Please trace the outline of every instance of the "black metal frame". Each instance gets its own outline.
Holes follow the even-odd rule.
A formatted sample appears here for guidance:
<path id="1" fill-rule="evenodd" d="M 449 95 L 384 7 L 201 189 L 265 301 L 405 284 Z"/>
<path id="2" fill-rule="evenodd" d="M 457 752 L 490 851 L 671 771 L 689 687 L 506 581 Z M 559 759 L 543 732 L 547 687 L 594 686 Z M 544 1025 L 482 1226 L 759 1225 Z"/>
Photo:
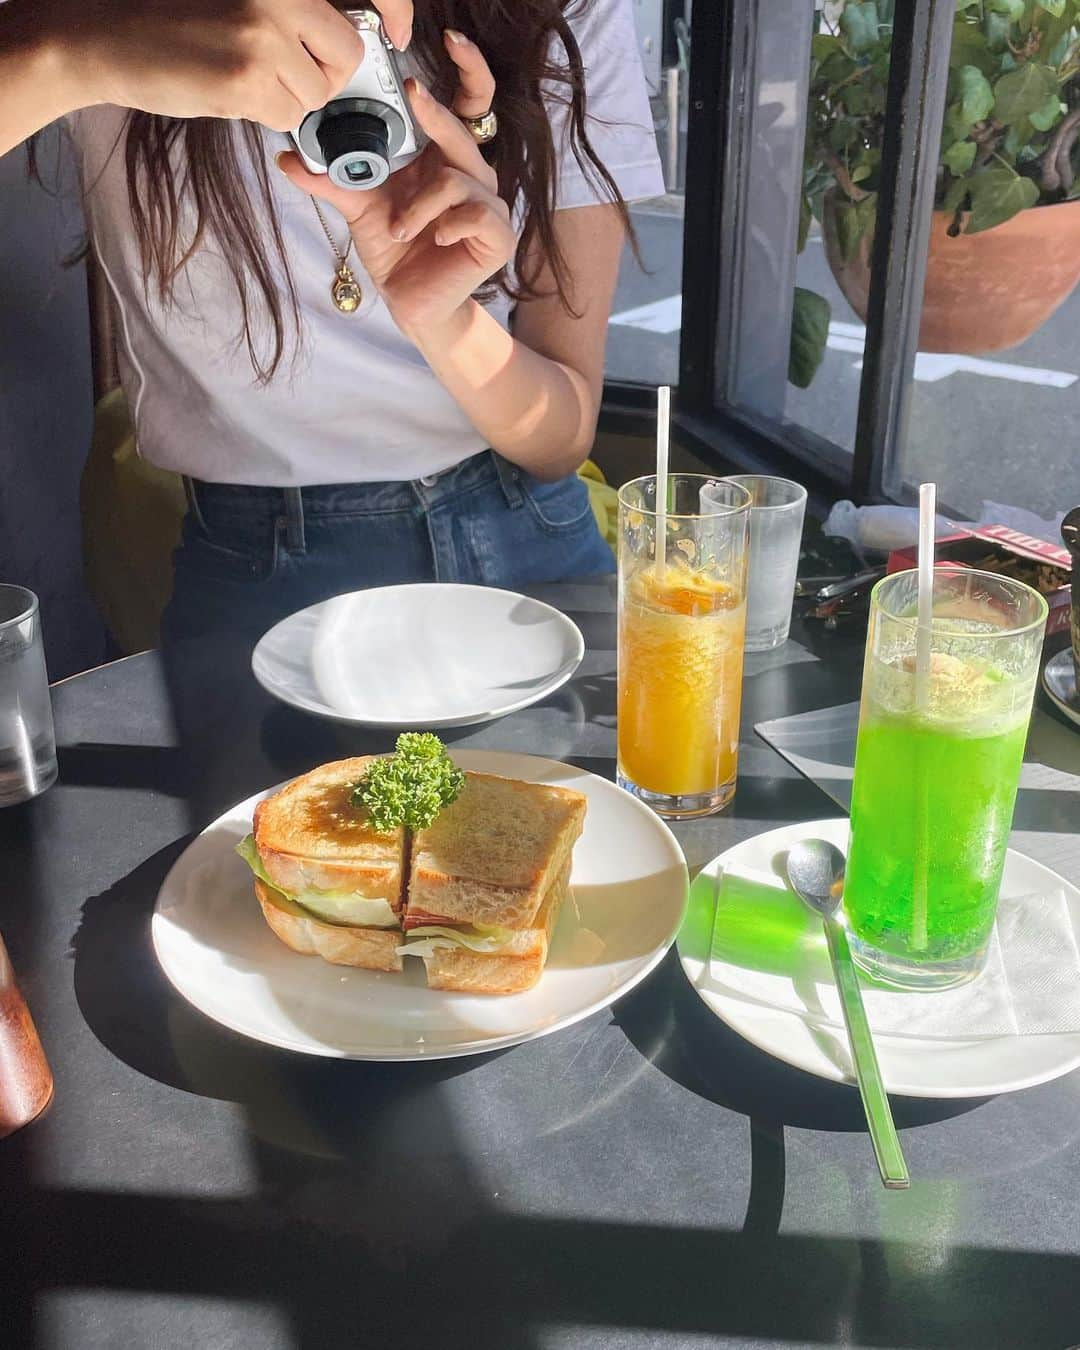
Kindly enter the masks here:
<path id="1" fill-rule="evenodd" d="M 796 474 L 817 494 L 835 497 L 840 490 L 860 501 L 906 497 L 908 491 L 888 473 L 903 442 L 919 324 L 934 184 L 933 174 L 944 111 L 954 0 L 910 0 L 896 5 L 886 112 L 886 126 L 863 371 L 854 455 L 803 427 L 763 417 L 723 401 L 715 372 L 723 367 L 726 336 L 718 331 L 739 280 L 729 244 L 735 233 L 736 185 L 747 143 L 747 50 L 757 6 L 769 0 L 713 0 L 693 5 L 684 240 L 683 297 L 679 384 L 673 421 L 677 435 L 698 456 L 718 467 Z M 652 435 L 655 395 L 647 386 L 607 382 L 601 426 Z"/>
<path id="2" fill-rule="evenodd" d="M 871 264 L 871 282 L 853 468 L 853 489 L 860 496 L 875 498 L 903 488 L 885 477 L 906 434 L 912 378 L 921 317 L 938 150 L 944 117 L 955 0 L 912 0 L 895 8 L 886 117 L 887 134 L 882 147 L 881 180 Z"/>

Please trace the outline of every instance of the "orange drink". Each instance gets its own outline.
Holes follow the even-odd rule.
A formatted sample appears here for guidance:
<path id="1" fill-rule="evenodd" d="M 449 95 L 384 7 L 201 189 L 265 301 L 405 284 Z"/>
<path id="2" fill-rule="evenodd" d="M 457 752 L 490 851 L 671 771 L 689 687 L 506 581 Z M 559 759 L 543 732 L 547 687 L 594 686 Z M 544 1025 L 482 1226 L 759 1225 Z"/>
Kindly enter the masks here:
<path id="1" fill-rule="evenodd" d="M 731 800 L 735 788 L 746 608 L 746 547 L 750 497 L 741 487 L 693 475 L 672 475 L 665 545 L 659 566 L 656 555 L 655 479 L 649 478 L 627 485 L 620 495 L 618 687 L 618 773 L 620 783 L 666 816 L 683 817 L 717 811 Z M 710 482 L 721 492 L 719 505 L 701 503 L 700 489 Z"/>

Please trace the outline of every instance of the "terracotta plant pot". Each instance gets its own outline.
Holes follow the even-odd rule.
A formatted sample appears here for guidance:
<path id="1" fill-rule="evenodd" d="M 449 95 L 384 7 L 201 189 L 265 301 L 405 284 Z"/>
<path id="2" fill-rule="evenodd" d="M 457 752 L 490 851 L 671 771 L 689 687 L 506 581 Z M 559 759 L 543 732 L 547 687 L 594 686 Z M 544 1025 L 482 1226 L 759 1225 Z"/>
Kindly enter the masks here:
<path id="1" fill-rule="evenodd" d="M 949 212 L 933 212 L 919 350 L 927 352 L 978 354 L 1014 347 L 1030 336 L 1056 311 L 1080 281 L 1080 203 L 1079 199 L 1058 204 L 1031 207 L 991 230 L 951 237 L 947 232 L 953 218 Z M 823 206 L 823 238 L 827 260 L 841 290 L 856 313 L 865 321 L 869 291 L 872 232 L 868 230 L 851 260 L 843 261 L 836 230 L 834 193 L 828 193 Z"/>

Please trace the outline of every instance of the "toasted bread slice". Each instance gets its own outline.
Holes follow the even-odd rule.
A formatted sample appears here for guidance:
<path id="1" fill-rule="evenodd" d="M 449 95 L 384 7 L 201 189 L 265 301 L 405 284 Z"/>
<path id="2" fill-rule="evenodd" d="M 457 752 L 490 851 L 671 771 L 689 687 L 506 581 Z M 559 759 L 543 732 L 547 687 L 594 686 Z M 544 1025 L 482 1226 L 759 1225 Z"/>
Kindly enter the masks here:
<path id="1" fill-rule="evenodd" d="M 581 792 L 469 771 L 461 796 L 443 810 L 431 826 L 415 834 L 408 887 L 410 906 L 458 922 L 522 930 L 532 928 L 546 893 L 567 863 L 584 823 L 586 800 Z"/>
<path id="2" fill-rule="evenodd" d="M 284 892 L 298 893 L 308 889 L 355 893 L 366 898 L 385 898 L 395 910 L 400 908 L 403 889 L 404 832 L 400 829 L 386 835 L 373 829 L 365 811 L 351 804 L 351 789 L 362 777 L 371 758 L 366 756 L 333 762 L 310 771 L 255 807 L 254 819 L 255 842 L 268 878 Z"/>
<path id="3" fill-rule="evenodd" d="M 402 941 L 402 930 L 353 927 L 324 923 L 299 911 L 295 913 L 276 902 L 270 890 L 260 880 L 254 879 L 255 892 L 268 925 L 281 941 L 298 953 L 318 955 L 329 963 L 360 968 L 396 972 L 402 971 L 402 961 L 396 950 Z"/>
<path id="4" fill-rule="evenodd" d="M 497 953 L 489 954 L 476 953 L 464 948 L 439 949 L 424 957 L 428 986 L 433 989 L 468 993 L 507 994 L 528 990 L 537 984 L 545 967 L 551 938 L 563 903 L 569 893 L 570 863 L 568 858 L 559 875 L 548 889 L 532 928 L 515 932 L 509 943 Z"/>

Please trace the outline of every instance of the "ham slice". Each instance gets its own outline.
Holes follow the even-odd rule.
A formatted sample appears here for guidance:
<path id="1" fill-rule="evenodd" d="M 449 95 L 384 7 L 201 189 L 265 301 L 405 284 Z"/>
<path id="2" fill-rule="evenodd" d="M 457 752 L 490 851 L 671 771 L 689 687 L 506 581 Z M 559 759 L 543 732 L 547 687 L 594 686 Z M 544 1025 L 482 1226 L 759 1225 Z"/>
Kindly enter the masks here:
<path id="1" fill-rule="evenodd" d="M 411 906 L 406 911 L 403 917 L 403 927 L 406 932 L 418 927 L 434 926 L 449 927 L 468 927 L 462 921 L 431 914 Z"/>

